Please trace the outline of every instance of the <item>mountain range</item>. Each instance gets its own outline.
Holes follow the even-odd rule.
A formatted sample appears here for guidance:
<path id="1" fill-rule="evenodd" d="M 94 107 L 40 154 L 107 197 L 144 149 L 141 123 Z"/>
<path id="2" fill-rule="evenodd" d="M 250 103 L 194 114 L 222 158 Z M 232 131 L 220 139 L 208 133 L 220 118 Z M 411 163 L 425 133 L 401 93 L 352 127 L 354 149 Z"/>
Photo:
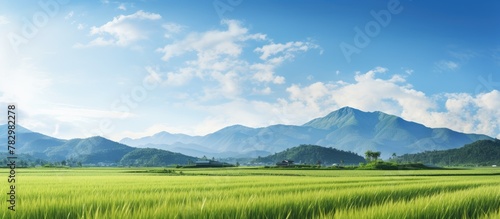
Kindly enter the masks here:
<path id="1" fill-rule="evenodd" d="M 52 162 L 58 162 L 64 160 L 76 159 L 83 163 L 118 163 L 124 155 L 134 150 L 135 148 L 97 136 L 80 139 L 81 138 L 66 140 L 55 138 L 35 132 L 33 132 L 21 126 L 17 125 L 15 131 L 16 141 L 15 148 L 16 146 L 15 154 L 28 154 L 36 158 Z M 7 139 L 7 126 L 3 124 L 0 128 L 0 147 L 4 147 Z"/>
<path id="2" fill-rule="evenodd" d="M 251 157 L 264 156 L 281 151 L 296 145 L 307 144 L 319 145 L 362 154 L 367 150 L 378 151 L 382 152 L 382 158 L 389 158 L 393 153 L 400 154 L 415 153 L 432 150 L 444 150 L 460 147 L 478 140 L 493 140 L 489 136 L 478 134 L 467 134 L 454 131 L 447 128 L 430 128 L 418 123 L 407 121 L 399 117 L 381 112 L 365 112 L 349 107 L 344 107 L 323 117 L 314 119 L 302 125 L 281 125 L 281 124 L 258 128 L 252 128 L 239 125 L 230 126 L 204 136 L 191 136 L 183 134 L 173 134 L 166 132 L 160 132 L 154 135 L 136 139 L 124 138 L 119 142 L 136 147 L 152 147 L 182 153 L 193 156 L 240 157 Z"/>
<path id="3" fill-rule="evenodd" d="M 399 117 L 379 112 L 365 112 L 352 108 L 344 107 L 323 117 L 314 119 L 302 125 L 284 125 L 280 124 L 258 128 L 252 128 L 239 125 L 230 126 L 204 136 L 193 136 L 163 132 L 137 139 L 125 138 L 118 142 L 97 136 L 88 138 L 64 140 L 33 132 L 18 125 L 16 129 L 16 154 L 27 154 L 34 158 L 54 162 L 58 162 L 62 160 L 77 160 L 83 163 L 119 163 L 125 158 L 123 162 L 129 165 L 152 165 L 146 159 L 169 159 L 166 163 L 162 161 L 153 162 L 164 164 L 178 164 L 182 161 L 191 160 L 204 156 L 222 158 L 251 158 L 264 157 L 298 145 L 319 145 L 344 151 L 348 151 L 363 155 L 366 150 L 378 151 L 382 152 L 382 158 L 389 158 L 394 153 L 401 155 L 426 151 L 453 149 L 480 140 L 494 140 L 489 136 L 477 134 L 465 134 L 445 128 L 430 128 L 420 124 L 407 121 Z M 0 147 L 6 148 L 7 130 L 7 125 L 0 125 Z M 154 148 L 162 150 L 137 150 L 137 148 Z M 138 163 L 132 159 L 141 159 Z"/>

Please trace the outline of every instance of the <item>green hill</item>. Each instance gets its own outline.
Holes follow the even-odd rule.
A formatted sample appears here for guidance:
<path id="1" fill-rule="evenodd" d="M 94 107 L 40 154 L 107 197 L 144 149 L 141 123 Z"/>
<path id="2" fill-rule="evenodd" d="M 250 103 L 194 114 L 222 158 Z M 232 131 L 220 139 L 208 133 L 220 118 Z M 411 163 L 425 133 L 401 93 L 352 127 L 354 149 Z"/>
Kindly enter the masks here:
<path id="1" fill-rule="evenodd" d="M 402 162 L 418 162 L 442 166 L 474 166 L 478 165 L 483 166 L 497 165 L 500 164 L 500 140 L 496 139 L 497 140 L 480 140 L 456 149 L 436 151 L 427 151 L 422 153 L 412 154 L 407 154 L 397 157 L 397 161 Z"/>
<path id="2" fill-rule="evenodd" d="M 123 144 L 118 143 L 102 137 L 97 136 L 83 139 L 73 139 L 69 140 L 62 145 L 55 147 L 51 147 L 44 152 L 53 160 L 58 161 L 73 158 L 78 160 L 85 164 L 90 163 L 96 163 L 100 162 L 109 163 L 115 163 L 119 161 L 125 154 L 134 150 L 134 148 Z"/>
<path id="3" fill-rule="evenodd" d="M 190 161 L 194 162 L 198 158 L 187 156 L 182 154 L 158 149 L 148 148 L 139 148 L 141 149 L 136 149 L 124 155 L 120 162 L 121 165 L 128 166 L 166 166 L 176 164 L 182 165 L 186 164 Z"/>
<path id="4" fill-rule="evenodd" d="M 301 145 L 296 147 L 290 148 L 276 154 L 258 158 L 254 160 L 255 162 L 270 163 L 274 163 L 279 162 L 283 160 L 293 160 L 297 163 L 315 164 L 320 160 L 322 164 L 329 165 L 336 163 L 340 164 L 342 160 L 344 164 L 358 164 L 365 161 L 364 158 L 352 152 L 348 152 L 340 150 L 333 148 L 327 148 L 315 145 Z"/>

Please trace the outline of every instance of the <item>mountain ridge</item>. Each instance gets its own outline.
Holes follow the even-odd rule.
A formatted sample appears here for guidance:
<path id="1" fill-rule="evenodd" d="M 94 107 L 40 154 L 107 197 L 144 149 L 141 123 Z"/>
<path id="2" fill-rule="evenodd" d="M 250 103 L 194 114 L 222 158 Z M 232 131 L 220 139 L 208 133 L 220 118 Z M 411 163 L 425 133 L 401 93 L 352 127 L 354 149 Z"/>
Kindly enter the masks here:
<path id="1" fill-rule="evenodd" d="M 120 164 L 123 158 L 132 152 L 136 153 L 141 148 L 136 148 L 99 136 L 94 136 L 86 138 L 77 138 L 66 140 L 51 137 L 40 133 L 35 132 L 18 125 L 16 127 L 16 136 L 18 140 L 16 142 L 16 153 L 21 157 L 28 157 L 32 160 L 42 159 L 46 162 L 60 163 L 65 162 L 74 164 L 78 162 L 87 165 L 113 165 Z M 164 150 L 156 149 L 155 153 L 144 153 L 139 157 L 143 160 L 150 158 L 155 160 L 156 164 L 178 164 L 177 162 L 185 160 L 190 157 Z M 0 135 L 0 146 L 6 146 L 7 135 Z M 149 164 L 141 161 L 133 164 L 138 165 Z M 7 130 L 5 125 L 0 125 L 0 130 Z M 128 165 L 130 165 L 130 159 L 128 159 Z M 40 164 L 41 160 L 35 163 Z"/>
<path id="2" fill-rule="evenodd" d="M 302 125 L 288 125 L 278 124 L 265 127 L 253 128 L 240 125 L 232 125 L 203 136 L 192 136 L 184 134 L 172 134 L 164 131 L 137 139 L 125 138 L 118 142 L 113 141 L 100 137 L 64 140 L 33 132 L 20 126 L 18 134 L 23 141 L 18 144 L 17 153 L 24 153 L 50 160 L 65 159 L 73 157 L 81 157 L 96 160 L 91 157 L 100 157 L 96 154 L 92 155 L 89 151 L 114 152 L 121 156 L 136 148 L 142 148 L 151 147 L 192 156 L 207 155 L 217 157 L 247 157 L 264 156 L 285 150 L 295 145 L 320 145 L 361 154 L 368 150 L 382 151 L 382 158 L 387 158 L 394 153 L 399 154 L 405 154 L 422 152 L 428 150 L 443 150 L 457 148 L 478 140 L 489 140 L 494 139 L 485 135 L 460 133 L 447 128 L 430 128 L 418 123 L 405 120 L 399 117 L 378 111 L 372 112 L 366 112 L 349 107 L 343 107 L 324 116 L 310 120 Z M 0 145 L 5 143 L 7 125 L 0 125 L 0 130 L 4 130 L 4 134 L 0 133 Z M 92 142 L 102 145 L 93 149 L 88 146 Z M 105 161 L 116 162 L 119 156 L 110 155 L 113 159 Z M 105 144 L 114 144 L 114 149 L 106 149 Z"/>
<path id="3" fill-rule="evenodd" d="M 295 145 L 310 144 L 320 145 L 363 154 L 367 150 L 378 150 L 382 152 L 382 157 L 388 157 L 393 153 L 399 154 L 420 152 L 425 150 L 448 149 L 459 147 L 477 140 L 488 139 L 494 139 L 489 136 L 478 134 L 469 134 L 457 132 L 447 128 L 431 128 L 421 124 L 378 111 L 366 112 L 350 107 L 343 107 L 322 117 L 313 119 L 301 125 L 285 125 L 279 124 L 257 128 L 252 128 L 241 125 L 234 125 L 226 127 L 204 136 L 197 136 L 179 141 L 155 141 L 155 145 L 167 145 L 171 147 L 182 144 L 198 145 L 200 147 L 212 149 L 216 153 L 220 153 L 236 155 L 253 151 L 267 151 L 272 154 Z M 140 141 L 129 140 L 128 143 L 134 146 L 140 146 Z"/>

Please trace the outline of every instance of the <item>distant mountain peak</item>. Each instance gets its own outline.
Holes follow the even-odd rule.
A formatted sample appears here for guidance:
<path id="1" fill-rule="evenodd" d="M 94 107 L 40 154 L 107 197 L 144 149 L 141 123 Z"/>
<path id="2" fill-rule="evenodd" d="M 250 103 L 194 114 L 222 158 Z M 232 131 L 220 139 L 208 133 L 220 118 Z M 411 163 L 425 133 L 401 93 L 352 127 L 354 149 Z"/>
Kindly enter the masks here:
<path id="1" fill-rule="evenodd" d="M 372 112 L 368 112 L 362 111 L 358 109 L 346 106 L 334 111 L 323 117 L 317 118 L 310 121 L 302 125 L 326 130 L 335 129 L 350 126 L 358 125 L 371 126 L 375 124 L 380 121 L 385 120 L 397 119 L 399 117 L 382 112 L 378 111 Z"/>
<path id="2" fill-rule="evenodd" d="M 359 116 L 367 113 L 351 107 L 343 107 L 339 109 L 330 113 L 326 116 L 314 119 L 304 124 L 303 126 L 308 126 L 320 129 L 328 129 L 337 128 L 349 125 L 353 125 L 358 123 Z"/>
<path id="3" fill-rule="evenodd" d="M 238 124 L 229 126 L 223 128 L 216 132 L 225 132 L 229 131 L 230 132 L 239 131 L 243 131 L 252 130 L 252 128 Z"/>
<path id="4" fill-rule="evenodd" d="M 343 107 L 337 110 L 336 111 L 344 113 L 346 112 L 350 113 L 355 112 L 362 112 L 361 110 L 348 106 L 344 106 L 346 107 Z"/>

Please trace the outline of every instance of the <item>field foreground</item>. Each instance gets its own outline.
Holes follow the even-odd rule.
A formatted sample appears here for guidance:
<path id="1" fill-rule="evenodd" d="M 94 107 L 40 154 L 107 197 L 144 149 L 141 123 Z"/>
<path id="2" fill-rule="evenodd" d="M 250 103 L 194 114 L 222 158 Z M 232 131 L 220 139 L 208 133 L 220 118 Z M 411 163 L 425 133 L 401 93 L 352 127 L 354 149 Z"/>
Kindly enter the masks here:
<path id="1" fill-rule="evenodd" d="M 2 201 L 2 218 L 218 218 L 399 218 L 500 218 L 500 169 L 493 168 L 458 170 L 404 170 L 384 171 L 340 170 L 300 170 L 235 168 L 227 169 L 152 169 L 108 168 L 51 169 L 40 168 L 36 169 L 19 169 L 16 181 L 16 212 L 8 211 L 8 202 Z M 1 192 L 7 199 L 8 184 L 2 183 Z M 7 169 L 2 169 L 0 174 L 8 178 Z"/>

